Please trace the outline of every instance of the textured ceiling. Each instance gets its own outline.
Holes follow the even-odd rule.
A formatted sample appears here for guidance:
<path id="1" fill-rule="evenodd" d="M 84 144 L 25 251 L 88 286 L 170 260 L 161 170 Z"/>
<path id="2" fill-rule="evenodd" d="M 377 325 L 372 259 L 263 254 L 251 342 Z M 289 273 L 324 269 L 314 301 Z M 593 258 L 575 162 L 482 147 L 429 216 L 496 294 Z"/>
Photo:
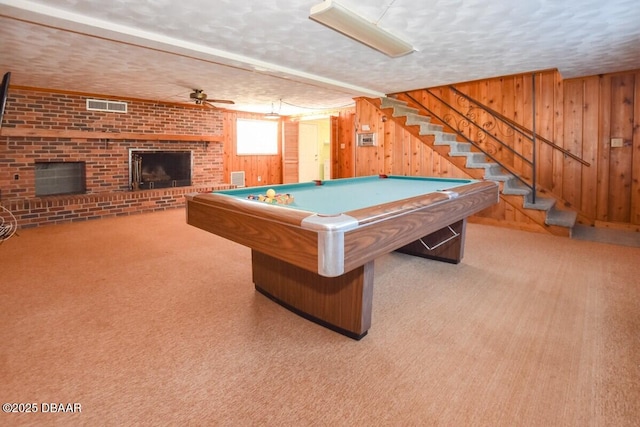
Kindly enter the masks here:
<path id="1" fill-rule="evenodd" d="M 0 0 L 0 71 L 12 71 L 11 84 L 161 101 L 188 102 L 191 88 L 203 88 L 210 98 L 231 99 L 237 103 L 229 108 L 266 113 L 274 109 L 284 114 L 309 113 L 321 109 L 332 109 L 351 104 L 353 98 L 539 70 L 558 69 L 565 78 L 636 69 L 640 69 L 640 2 L 631 0 L 337 0 L 341 4 L 413 44 L 417 51 L 404 57 L 392 59 L 339 34 L 309 19 L 309 9 L 321 0 L 109 0 Z"/>

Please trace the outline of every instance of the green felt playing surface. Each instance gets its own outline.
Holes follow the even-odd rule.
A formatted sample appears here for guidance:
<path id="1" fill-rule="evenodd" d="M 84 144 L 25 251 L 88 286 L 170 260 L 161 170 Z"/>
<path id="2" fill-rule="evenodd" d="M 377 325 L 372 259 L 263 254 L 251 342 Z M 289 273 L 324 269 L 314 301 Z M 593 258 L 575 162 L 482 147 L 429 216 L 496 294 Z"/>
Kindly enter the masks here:
<path id="1" fill-rule="evenodd" d="M 244 199 L 250 196 L 264 195 L 268 189 L 273 189 L 280 194 L 287 193 L 294 197 L 294 202 L 286 207 L 324 215 L 333 215 L 413 197 L 437 191 L 452 190 L 456 187 L 478 181 L 465 179 L 395 176 L 382 177 L 376 176 L 351 178 L 322 181 L 322 185 L 317 185 L 313 182 L 255 187 L 218 191 L 216 193 Z M 264 203 L 256 200 L 255 203 Z"/>

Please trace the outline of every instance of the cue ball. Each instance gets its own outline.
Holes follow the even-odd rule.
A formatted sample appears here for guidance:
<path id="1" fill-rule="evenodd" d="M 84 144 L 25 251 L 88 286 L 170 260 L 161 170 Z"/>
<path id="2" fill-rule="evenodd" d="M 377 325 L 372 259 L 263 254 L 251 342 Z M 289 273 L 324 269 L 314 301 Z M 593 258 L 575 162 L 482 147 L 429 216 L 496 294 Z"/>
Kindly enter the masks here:
<path id="1" fill-rule="evenodd" d="M 275 190 L 271 189 L 268 189 L 266 192 L 266 196 L 269 198 L 274 198 L 276 194 Z"/>

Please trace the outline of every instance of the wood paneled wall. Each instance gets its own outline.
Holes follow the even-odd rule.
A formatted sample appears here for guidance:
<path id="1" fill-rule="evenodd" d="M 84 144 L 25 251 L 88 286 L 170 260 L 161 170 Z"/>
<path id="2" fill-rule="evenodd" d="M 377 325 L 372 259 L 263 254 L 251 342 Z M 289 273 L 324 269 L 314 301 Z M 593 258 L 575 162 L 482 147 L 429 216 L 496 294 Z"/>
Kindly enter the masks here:
<path id="1" fill-rule="evenodd" d="M 536 178 L 540 188 L 579 212 L 581 222 L 611 227 L 640 230 L 640 71 L 635 71 L 563 80 L 558 71 L 547 71 L 459 84 L 455 87 L 509 118 L 531 129 L 535 118 L 537 134 L 553 142 L 588 162 L 587 166 L 540 142 L 536 147 Z M 377 134 L 378 147 L 355 147 L 355 175 L 386 173 L 409 175 L 458 176 L 465 174 L 452 166 L 446 157 L 441 157 L 389 120 L 385 121 L 382 113 L 365 101 L 357 101 L 354 128 L 360 133 L 364 124 Z M 520 169 L 526 176 L 533 173 L 524 163 L 507 150 L 494 147 L 488 147 L 501 161 Z M 501 138 L 517 150 L 532 154 L 532 149 L 523 138 L 495 129 L 490 132 L 502 132 Z M 529 222 L 509 209 L 504 207 L 493 209 L 492 215 L 496 220 L 511 222 Z M 444 108 L 421 89 L 410 93 L 422 103 L 437 112 Z M 452 103 L 456 102 L 444 88 L 431 88 Z M 611 147 L 611 138 L 622 138 L 623 147 Z M 478 131 L 470 127 L 464 131 L 470 138 L 477 138 Z M 485 122 L 487 118 L 478 112 L 478 122 Z M 535 93 L 532 81 L 535 77 Z"/>
<path id="2" fill-rule="evenodd" d="M 264 118 L 263 114 L 258 114 L 230 111 L 225 111 L 223 119 L 224 123 L 224 182 L 230 182 L 230 174 L 234 171 L 245 171 L 245 186 L 253 186 L 279 184 L 283 182 L 282 131 L 282 120 L 279 120 L 278 145 L 278 154 L 274 155 L 237 155 L 236 142 L 236 120 L 239 118 L 260 120 Z"/>
<path id="3" fill-rule="evenodd" d="M 354 137 L 355 133 L 355 119 L 356 115 L 355 110 L 344 110 L 338 114 L 338 116 L 331 117 L 331 155 L 332 165 L 331 170 L 333 179 L 358 176 L 355 169 L 355 160 L 356 156 L 355 141 Z"/>
<path id="4" fill-rule="evenodd" d="M 626 222 L 636 225 L 640 224 L 640 71 L 633 73 L 620 74 L 600 77 L 597 81 L 583 81 L 583 86 L 600 95 L 598 104 L 600 125 L 599 134 L 599 144 L 595 149 L 598 160 L 598 170 L 592 180 L 596 183 L 597 201 L 595 208 L 596 219 L 603 221 Z M 612 138 L 621 138 L 624 146 L 615 148 L 609 143 Z M 585 91 L 585 97 L 590 93 Z"/>
<path id="5" fill-rule="evenodd" d="M 299 121 L 284 120 L 283 125 L 284 129 L 283 133 L 283 183 L 297 183 L 299 180 Z"/>

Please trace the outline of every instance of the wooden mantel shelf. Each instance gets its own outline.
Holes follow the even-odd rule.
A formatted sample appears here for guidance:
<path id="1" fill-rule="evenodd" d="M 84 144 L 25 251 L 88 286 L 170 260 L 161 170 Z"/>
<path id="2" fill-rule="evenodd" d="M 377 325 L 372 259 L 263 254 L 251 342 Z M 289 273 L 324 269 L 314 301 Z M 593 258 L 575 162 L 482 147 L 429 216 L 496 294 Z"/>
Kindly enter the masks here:
<path id="1" fill-rule="evenodd" d="M 0 129 L 0 136 L 25 137 L 60 138 L 79 139 L 119 140 L 147 140 L 190 141 L 213 142 L 222 142 L 224 136 L 220 135 L 195 135 L 173 134 L 145 133 L 133 133 L 113 132 L 91 131 L 69 130 L 45 129 L 39 129 L 7 128 Z"/>

